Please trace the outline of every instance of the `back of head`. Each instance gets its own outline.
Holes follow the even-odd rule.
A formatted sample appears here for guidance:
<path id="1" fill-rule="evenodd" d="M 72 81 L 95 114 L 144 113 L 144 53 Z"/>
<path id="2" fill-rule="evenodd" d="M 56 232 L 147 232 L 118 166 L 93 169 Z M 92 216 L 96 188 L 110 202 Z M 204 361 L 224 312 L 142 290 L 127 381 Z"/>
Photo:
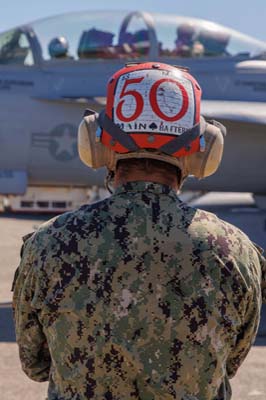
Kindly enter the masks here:
<path id="1" fill-rule="evenodd" d="M 116 182 L 122 183 L 131 181 L 140 180 L 149 180 L 151 179 L 156 182 L 165 184 L 169 186 L 178 188 L 181 183 L 182 172 L 178 167 L 166 162 L 154 159 L 144 158 L 131 158 L 126 160 L 122 159 L 117 162 L 115 174 Z"/>

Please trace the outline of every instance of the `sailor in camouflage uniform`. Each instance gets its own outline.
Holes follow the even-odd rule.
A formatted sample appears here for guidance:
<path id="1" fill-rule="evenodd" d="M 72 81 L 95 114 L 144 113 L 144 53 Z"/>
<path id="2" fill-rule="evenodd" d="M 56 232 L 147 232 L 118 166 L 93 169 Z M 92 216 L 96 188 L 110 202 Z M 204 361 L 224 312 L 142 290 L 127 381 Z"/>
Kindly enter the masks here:
<path id="1" fill-rule="evenodd" d="M 14 318 L 22 368 L 30 378 L 39 382 L 49 380 L 48 400 L 83 400 L 87 399 L 124 400 L 227 400 L 231 398 L 229 379 L 233 377 L 247 354 L 256 336 L 263 294 L 266 300 L 265 261 L 260 251 L 243 232 L 211 213 L 193 208 L 181 202 L 176 192 L 187 175 L 192 173 L 201 179 L 215 171 L 221 159 L 223 139 L 223 127 L 217 123 L 207 124 L 199 115 L 200 88 L 188 73 L 163 64 L 147 64 L 127 66 L 114 75 L 108 86 L 106 111 L 99 115 L 87 112 L 79 128 L 79 154 L 85 163 L 94 168 L 106 165 L 114 174 L 115 191 L 111 197 L 92 205 L 85 205 L 75 211 L 66 213 L 47 222 L 25 240 L 22 257 L 14 282 Z M 173 109 L 168 108 L 154 88 L 171 98 Z M 146 131 L 151 119 L 158 129 L 157 133 Z M 161 129 L 158 122 L 163 115 L 165 119 Z M 173 134 L 162 132 L 167 125 Z M 135 124 L 127 122 L 133 115 Z"/>

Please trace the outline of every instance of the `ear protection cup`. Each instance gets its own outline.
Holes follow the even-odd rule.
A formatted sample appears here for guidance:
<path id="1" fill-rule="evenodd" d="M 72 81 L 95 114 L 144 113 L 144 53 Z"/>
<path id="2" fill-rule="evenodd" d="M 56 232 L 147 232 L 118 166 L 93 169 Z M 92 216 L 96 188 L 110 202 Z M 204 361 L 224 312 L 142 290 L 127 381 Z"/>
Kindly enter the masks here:
<path id="1" fill-rule="evenodd" d="M 224 143 L 224 137 L 226 134 L 226 129 L 223 125 L 216 121 L 208 121 L 203 135 L 205 143 L 205 147 L 204 151 L 199 152 L 191 154 L 186 157 L 186 170 L 189 175 L 193 175 L 199 179 L 201 179 L 211 175 L 216 172 L 218 168 L 222 158 Z"/>
<path id="2" fill-rule="evenodd" d="M 115 166 L 115 153 L 109 148 L 103 145 L 100 140 L 100 136 L 97 138 L 97 130 L 99 127 L 97 122 L 98 114 L 96 113 L 84 116 L 79 126 L 78 135 L 78 150 L 81 161 L 89 167 L 96 169 L 100 168 L 105 166 L 110 169 L 113 170 Z"/>
<path id="3" fill-rule="evenodd" d="M 201 117 L 201 137 L 204 141 L 206 147 L 199 152 L 186 156 L 178 158 L 156 151 L 152 151 L 148 149 L 141 149 L 136 152 L 130 152 L 122 154 L 116 153 L 101 143 L 101 130 L 98 124 L 98 113 L 91 113 L 84 117 L 79 127 L 78 136 L 78 150 L 80 158 L 86 165 L 94 169 L 106 166 L 110 170 L 114 171 L 118 160 L 130 158 L 149 158 L 156 159 L 170 163 L 178 167 L 182 170 L 184 176 L 193 175 L 199 179 L 212 175 L 217 169 L 221 161 L 224 143 L 224 137 L 226 133 L 225 127 L 216 121 L 205 122 L 204 118 Z"/>

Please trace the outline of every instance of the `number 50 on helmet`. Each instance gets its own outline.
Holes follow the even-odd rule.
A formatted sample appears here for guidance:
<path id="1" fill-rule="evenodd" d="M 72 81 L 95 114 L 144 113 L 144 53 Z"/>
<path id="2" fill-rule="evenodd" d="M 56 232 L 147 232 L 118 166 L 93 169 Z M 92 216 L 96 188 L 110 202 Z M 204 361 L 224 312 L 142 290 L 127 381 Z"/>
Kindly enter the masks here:
<path id="1" fill-rule="evenodd" d="M 106 109 L 99 114 L 89 110 L 85 114 L 79 127 L 78 138 L 78 147 L 80 158 L 86 165 L 95 169 L 105 166 L 110 170 L 114 171 L 118 160 L 129 158 L 152 158 L 173 164 L 181 169 L 183 177 L 193 175 L 199 178 L 203 178 L 214 173 L 218 167 L 222 157 L 224 138 L 226 131 L 225 127 L 216 121 L 206 122 L 200 114 L 201 88 L 197 82 L 186 70 L 165 64 L 148 62 L 141 64 L 130 64 L 114 74 L 108 82 Z"/>

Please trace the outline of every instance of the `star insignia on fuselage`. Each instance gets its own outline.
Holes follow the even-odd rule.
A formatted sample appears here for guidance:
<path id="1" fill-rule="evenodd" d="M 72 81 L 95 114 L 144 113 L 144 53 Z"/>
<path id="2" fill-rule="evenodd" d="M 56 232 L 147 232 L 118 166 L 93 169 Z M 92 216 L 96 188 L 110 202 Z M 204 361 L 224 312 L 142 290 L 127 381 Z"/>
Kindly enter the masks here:
<path id="1" fill-rule="evenodd" d="M 32 147 L 38 147 L 47 148 L 52 157 L 59 161 L 63 162 L 72 160 L 78 156 L 77 145 L 77 127 L 73 125 L 69 124 L 62 124 L 57 126 L 49 133 L 32 133 Z"/>

